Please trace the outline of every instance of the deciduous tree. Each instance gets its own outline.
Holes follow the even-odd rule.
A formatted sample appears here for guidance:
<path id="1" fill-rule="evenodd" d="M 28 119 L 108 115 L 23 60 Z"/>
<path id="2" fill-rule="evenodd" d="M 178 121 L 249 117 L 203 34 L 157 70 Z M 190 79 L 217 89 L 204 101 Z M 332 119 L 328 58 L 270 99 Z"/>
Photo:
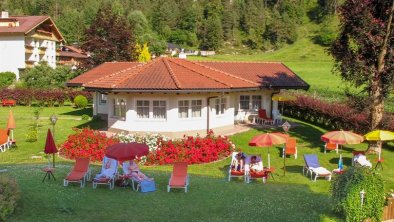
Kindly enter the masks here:
<path id="1" fill-rule="evenodd" d="M 134 48 L 135 44 L 135 40 L 130 27 L 123 16 L 113 12 L 110 5 L 105 4 L 98 10 L 95 20 L 86 32 L 86 42 L 81 46 L 84 50 L 91 53 L 91 58 L 85 66 L 89 67 L 98 65 L 104 62 L 115 61 L 128 61 L 132 60 L 132 52 L 136 50 Z"/>
<path id="2" fill-rule="evenodd" d="M 394 40 L 393 24 L 394 0 L 347 0 L 340 8 L 340 32 L 338 37 L 334 42 L 330 50 L 335 60 L 335 69 L 340 72 L 342 79 L 351 83 L 357 87 L 362 87 L 368 93 L 370 104 L 370 129 L 380 128 L 383 116 L 385 99 L 393 88 L 394 78 L 394 52 L 393 48 Z"/>

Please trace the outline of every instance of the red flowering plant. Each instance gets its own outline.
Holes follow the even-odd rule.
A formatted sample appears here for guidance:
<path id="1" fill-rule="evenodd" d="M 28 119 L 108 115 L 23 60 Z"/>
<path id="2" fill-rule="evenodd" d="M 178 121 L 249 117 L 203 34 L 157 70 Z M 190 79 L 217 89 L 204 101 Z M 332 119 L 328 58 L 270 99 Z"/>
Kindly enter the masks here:
<path id="1" fill-rule="evenodd" d="M 234 146 L 228 138 L 224 136 L 215 136 L 211 130 L 206 137 L 201 137 L 198 135 L 195 137 L 189 136 L 185 136 L 180 140 L 170 140 L 166 141 L 159 138 L 158 141 L 158 148 L 155 150 L 150 152 L 147 156 L 146 164 L 148 165 L 161 164 L 159 165 L 167 164 L 180 161 L 185 161 L 190 164 L 201 163 L 206 163 L 218 160 L 231 154 L 234 149 Z"/>
<path id="2" fill-rule="evenodd" d="M 105 149 L 109 146 L 119 142 L 117 138 L 112 137 L 108 137 L 103 133 L 99 131 L 86 128 L 81 129 L 74 129 L 75 133 L 68 136 L 67 140 L 62 144 L 59 152 L 61 156 L 71 159 L 73 159 L 76 157 L 81 157 L 90 158 L 91 161 L 102 161 L 105 153 Z"/>

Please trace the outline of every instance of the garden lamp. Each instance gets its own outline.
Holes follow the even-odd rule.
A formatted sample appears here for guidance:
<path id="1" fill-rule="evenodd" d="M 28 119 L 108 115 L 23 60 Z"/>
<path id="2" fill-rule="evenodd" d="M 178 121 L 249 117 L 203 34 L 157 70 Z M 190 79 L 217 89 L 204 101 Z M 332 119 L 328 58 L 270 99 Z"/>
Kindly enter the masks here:
<path id="1" fill-rule="evenodd" d="M 53 114 L 50 118 L 51 123 L 53 127 L 53 131 L 52 129 L 53 133 L 53 137 L 55 138 L 55 125 L 58 119 L 56 115 Z"/>
<path id="2" fill-rule="evenodd" d="M 286 121 L 286 122 L 282 124 L 282 126 L 283 130 L 287 133 L 291 127 L 291 124 L 290 123 Z"/>

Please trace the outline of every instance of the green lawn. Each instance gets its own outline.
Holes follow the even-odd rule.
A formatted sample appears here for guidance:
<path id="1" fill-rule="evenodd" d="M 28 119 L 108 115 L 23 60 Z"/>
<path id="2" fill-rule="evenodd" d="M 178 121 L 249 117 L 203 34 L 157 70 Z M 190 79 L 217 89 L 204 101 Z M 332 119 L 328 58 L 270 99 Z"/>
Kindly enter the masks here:
<path id="1" fill-rule="evenodd" d="M 301 171 L 303 164 L 302 153 L 318 153 L 321 164 L 331 170 L 336 167 L 338 156 L 334 153 L 322 154 L 322 144 L 319 139 L 324 130 L 320 128 L 294 120 L 297 125 L 290 129 L 290 134 L 298 138 L 299 159 L 286 158 L 288 173 L 283 177 L 283 159 L 279 156 L 280 150 L 274 147 L 270 149 L 272 166 L 276 167 L 275 181 L 269 180 L 268 184 L 256 183 L 246 184 L 239 180 L 227 182 L 228 159 L 209 164 L 194 165 L 190 167 L 191 180 L 190 191 L 185 194 L 182 190 L 166 193 L 166 186 L 171 170 L 170 166 L 143 167 L 143 171 L 154 177 L 157 184 L 157 192 L 146 194 L 134 192 L 129 188 L 116 187 L 113 191 L 104 186 L 94 190 L 89 182 L 84 189 L 72 184 L 68 187 L 63 187 L 62 180 L 72 167 L 72 162 L 57 157 L 56 181 L 41 182 L 44 174 L 41 170 L 46 164 L 45 159 L 32 159 L 31 156 L 40 155 L 44 145 L 46 130 L 50 126 L 48 117 L 53 114 L 60 116 L 56 128 L 56 140 L 58 144 L 65 140 L 68 134 L 72 133 L 72 128 L 91 125 L 98 129 L 106 124 L 102 122 L 89 122 L 78 119 L 82 113 L 90 113 L 92 109 L 80 110 L 67 106 L 58 108 L 44 108 L 39 130 L 39 142 L 30 143 L 24 141 L 28 126 L 33 123 L 33 108 L 25 107 L 12 108 L 18 125 L 15 134 L 19 147 L 0 154 L 0 168 L 9 170 L 4 174 L 15 177 L 20 187 L 22 198 L 16 211 L 11 217 L 10 221 L 174 221 L 233 221 L 238 220 L 259 221 L 338 221 L 342 220 L 333 214 L 330 207 L 329 188 L 330 183 L 323 179 L 312 183 L 309 178 L 302 175 Z M 267 149 L 247 146 L 248 140 L 253 136 L 263 132 L 258 130 L 250 131 L 232 136 L 231 139 L 237 147 L 250 154 L 262 154 L 265 165 Z M 382 154 L 386 160 L 382 174 L 385 179 L 386 189 L 394 188 L 393 162 L 394 154 L 392 147 L 386 146 Z M 350 165 L 351 149 L 355 148 L 359 150 L 365 149 L 366 145 L 346 147 L 341 151 L 346 165 Z M 5 125 L 9 108 L 0 108 L 0 125 Z M 95 164 L 92 168 L 94 176 L 100 170 L 100 164 Z M 372 160 L 373 156 L 368 157 Z"/>

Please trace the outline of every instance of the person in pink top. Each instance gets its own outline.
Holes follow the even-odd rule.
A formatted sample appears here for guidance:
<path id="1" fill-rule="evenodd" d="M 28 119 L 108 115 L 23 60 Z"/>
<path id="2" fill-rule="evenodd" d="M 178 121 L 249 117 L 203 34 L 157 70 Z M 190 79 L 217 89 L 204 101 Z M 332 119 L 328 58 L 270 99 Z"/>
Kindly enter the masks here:
<path id="1" fill-rule="evenodd" d="M 139 166 L 132 160 L 130 160 L 130 164 L 128 168 L 130 174 L 132 178 L 138 181 L 149 180 L 153 180 L 153 178 L 150 178 L 148 177 L 140 171 Z"/>

